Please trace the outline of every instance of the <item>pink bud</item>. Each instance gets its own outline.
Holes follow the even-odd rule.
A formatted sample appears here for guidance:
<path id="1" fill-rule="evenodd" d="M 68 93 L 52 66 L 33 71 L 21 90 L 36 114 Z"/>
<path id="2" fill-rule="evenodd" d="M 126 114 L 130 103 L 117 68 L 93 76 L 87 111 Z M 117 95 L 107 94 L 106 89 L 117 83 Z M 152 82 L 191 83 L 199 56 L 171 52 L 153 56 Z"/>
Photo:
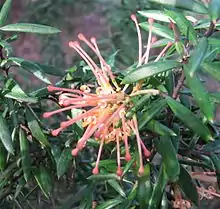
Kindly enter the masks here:
<path id="1" fill-rule="evenodd" d="M 71 153 L 73 156 L 77 156 L 77 155 L 79 151 L 79 150 L 80 149 L 76 148 L 72 150 Z"/>
<path id="2" fill-rule="evenodd" d="M 98 167 L 95 167 L 92 172 L 95 176 L 96 175 L 99 174 L 99 170 Z"/>

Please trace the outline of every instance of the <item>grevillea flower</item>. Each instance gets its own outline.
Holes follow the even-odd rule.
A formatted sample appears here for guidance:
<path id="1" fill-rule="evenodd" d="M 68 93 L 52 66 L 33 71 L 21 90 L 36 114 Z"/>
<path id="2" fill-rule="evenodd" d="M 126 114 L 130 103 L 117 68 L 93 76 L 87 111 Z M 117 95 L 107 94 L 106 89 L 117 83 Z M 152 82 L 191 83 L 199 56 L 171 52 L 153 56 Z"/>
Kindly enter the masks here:
<path id="1" fill-rule="evenodd" d="M 149 157 L 151 153 L 145 146 L 140 136 L 138 128 L 138 123 L 136 117 L 129 119 L 125 115 L 133 105 L 130 98 L 141 89 L 142 82 L 139 82 L 135 87 L 129 96 L 125 92 L 127 86 L 121 87 L 117 82 L 112 72 L 111 68 L 105 61 L 100 52 L 95 38 L 93 36 L 89 41 L 83 34 L 79 34 L 78 39 L 83 42 L 95 53 L 98 58 L 100 63 L 96 64 L 94 60 L 85 52 L 78 41 L 69 42 L 69 46 L 77 52 L 89 66 L 97 80 L 98 86 L 94 91 L 86 85 L 81 86 L 80 89 L 75 89 L 61 88 L 52 86 L 48 86 L 48 92 L 56 91 L 61 92 L 59 96 L 59 105 L 63 108 L 50 112 L 43 113 L 44 119 L 58 113 L 76 108 L 83 109 L 82 113 L 73 118 L 63 122 L 61 122 L 60 127 L 52 131 L 52 135 L 56 136 L 65 129 L 78 121 L 82 120 L 82 126 L 86 129 L 83 135 L 79 140 L 76 146 L 72 151 L 72 155 L 76 156 L 80 150 L 84 148 L 89 138 L 93 136 L 100 144 L 96 164 L 93 170 L 93 174 L 99 174 L 99 164 L 103 147 L 103 145 L 112 142 L 116 143 L 117 151 L 117 175 L 121 176 L 123 172 L 121 166 L 121 162 L 120 143 L 124 143 L 125 149 L 126 150 L 124 159 L 127 161 L 131 160 L 131 155 L 129 151 L 129 137 L 134 134 L 136 138 L 139 155 L 139 174 L 144 174 L 143 155 L 147 158 Z M 152 42 L 152 31 L 153 19 L 149 19 L 150 27 L 147 47 L 146 52 L 142 53 L 142 41 L 140 29 L 135 14 L 130 17 L 135 23 L 137 31 L 139 43 L 139 57 L 137 66 L 148 63 L 150 50 Z M 160 59 L 171 44 L 169 43 L 161 52 L 155 61 Z"/>

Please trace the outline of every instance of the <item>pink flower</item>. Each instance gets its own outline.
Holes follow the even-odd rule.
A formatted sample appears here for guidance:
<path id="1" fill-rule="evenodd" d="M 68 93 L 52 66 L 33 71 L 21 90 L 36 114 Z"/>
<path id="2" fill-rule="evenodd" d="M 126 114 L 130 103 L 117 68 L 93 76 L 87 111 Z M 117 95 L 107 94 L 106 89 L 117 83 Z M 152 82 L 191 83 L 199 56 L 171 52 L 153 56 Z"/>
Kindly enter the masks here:
<path id="1" fill-rule="evenodd" d="M 151 153 L 145 146 L 140 136 L 138 128 L 138 123 L 135 116 L 131 119 L 127 119 L 125 116 L 128 111 L 133 105 L 130 100 L 131 94 L 130 96 L 125 93 L 126 86 L 122 89 L 117 82 L 110 67 L 103 58 L 100 52 L 95 38 L 93 37 L 89 40 L 85 38 L 83 34 L 79 34 L 78 38 L 88 46 L 97 56 L 100 62 L 98 66 L 87 53 L 83 49 L 78 41 L 73 42 L 69 42 L 69 46 L 77 51 L 78 53 L 89 66 L 97 80 L 98 86 L 95 90 L 91 90 L 88 86 L 84 85 L 79 89 L 75 89 L 61 88 L 52 86 L 48 86 L 48 92 L 56 91 L 61 92 L 59 99 L 59 105 L 63 108 L 50 112 L 44 113 L 43 117 L 46 118 L 58 113 L 76 108 L 83 109 L 82 113 L 74 118 L 61 122 L 60 127 L 52 131 L 52 135 L 56 136 L 64 129 L 81 120 L 85 131 L 83 135 L 79 140 L 76 146 L 72 151 L 72 155 L 76 156 L 80 150 L 84 148 L 89 138 L 93 136 L 100 144 L 96 164 L 93 170 L 93 174 L 99 174 L 99 164 L 104 143 L 116 142 L 117 152 L 117 175 L 121 176 L 123 172 L 121 166 L 121 162 L 120 143 L 124 142 L 125 149 L 126 151 L 124 159 L 127 161 L 131 160 L 131 155 L 129 151 L 129 136 L 135 133 L 139 155 L 139 173 L 141 176 L 144 172 L 143 155 L 148 158 Z M 150 26 L 148 42 L 146 51 L 142 56 L 142 43 L 140 30 L 135 14 L 130 17 L 135 23 L 137 30 L 139 42 L 139 51 L 138 66 L 148 62 L 152 39 L 152 31 L 153 19 L 149 19 Z M 170 42 L 160 54 L 155 61 L 159 60 L 164 54 L 167 49 L 170 45 Z M 137 92 L 141 87 L 142 83 L 140 81 L 131 93 Z M 117 124 L 120 120 L 121 126 Z"/>

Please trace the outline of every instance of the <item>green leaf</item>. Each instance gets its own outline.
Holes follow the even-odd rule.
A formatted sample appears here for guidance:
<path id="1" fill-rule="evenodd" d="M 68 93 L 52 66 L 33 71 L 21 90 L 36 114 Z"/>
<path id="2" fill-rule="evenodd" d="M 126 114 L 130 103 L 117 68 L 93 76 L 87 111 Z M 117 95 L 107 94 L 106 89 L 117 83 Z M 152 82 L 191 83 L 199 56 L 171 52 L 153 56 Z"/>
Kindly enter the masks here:
<path id="1" fill-rule="evenodd" d="M 38 184 L 44 195 L 45 195 L 48 199 L 50 195 L 52 190 L 53 185 L 51 175 L 50 177 L 50 172 L 44 167 L 41 165 L 40 168 L 36 169 L 34 173 L 34 176 Z"/>
<path id="2" fill-rule="evenodd" d="M 200 39 L 198 44 L 196 46 L 194 52 L 191 57 L 188 65 L 190 67 L 188 68 L 190 76 L 193 77 L 195 73 L 199 68 L 203 61 L 208 48 L 208 39 L 205 37 L 204 37 Z"/>
<path id="3" fill-rule="evenodd" d="M 30 179 L 31 163 L 30 157 L 29 154 L 29 145 L 28 140 L 25 135 L 23 130 L 20 127 L 19 132 L 20 149 L 21 157 L 22 169 L 24 174 L 24 178 L 26 181 L 26 182 Z"/>
<path id="4" fill-rule="evenodd" d="M 193 27 L 192 25 L 186 18 L 182 13 L 171 10 L 165 10 L 165 13 L 175 21 L 180 31 L 185 37 L 189 38 L 190 41 L 191 39 L 193 43 L 196 44 L 197 42 L 197 36 L 196 32 Z"/>
<path id="5" fill-rule="evenodd" d="M 212 21 L 216 22 L 220 17 L 220 1 L 218 0 L 211 0 L 209 4 L 209 8 L 208 9 L 209 13 L 208 13 Z"/>
<path id="6" fill-rule="evenodd" d="M 212 102 L 216 103 L 220 103 L 220 92 L 215 92 L 217 93 L 211 93 L 209 94 L 211 98 Z"/>
<path id="7" fill-rule="evenodd" d="M 58 179 L 65 174 L 65 173 L 69 167 L 71 162 L 72 157 L 71 153 L 71 149 L 69 148 L 64 148 L 59 158 L 57 165 L 57 173 Z"/>
<path id="8" fill-rule="evenodd" d="M 195 133 L 199 135 L 202 139 L 208 142 L 208 141 L 213 140 L 212 136 L 209 130 L 202 122 L 202 121 L 197 118 L 191 111 L 181 104 L 170 97 L 166 97 L 167 104 L 169 105 L 171 109 L 178 118 Z"/>
<path id="9" fill-rule="evenodd" d="M 2 143 L 1 141 L 0 144 L 0 172 L 4 170 L 6 166 L 7 160 L 7 152 L 5 148 Z"/>
<path id="10" fill-rule="evenodd" d="M 120 180 L 120 177 L 115 174 L 96 174 L 98 175 L 93 175 L 88 177 L 87 179 L 90 180 L 98 181 L 113 180 Z"/>
<path id="11" fill-rule="evenodd" d="M 44 134 L 36 119 L 31 111 L 27 109 L 26 112 L 26 117 L 29 129 L 30 129 L 32 136 L 38 140 L 42 146 L 50 146 L 50 144 L 47 138 Z"/>
<path id="12" fill-rule="evenodd" d="M 160 168 L 159 174 L 155 185 L 154 186 L 152 195 L 149 202 L 149 206 L 148 209 L 158 209 L 162 199 L 162 196 L 164 192 L 164 190 L 168 181 L 168 179 L 162 165 Z"/>
<path id="13" fill-rule="evenodd" d="M 11 134 L 9 130 L 9 126 L 6 120 L 5 121 L 5 117 L 4 119 L 1 113 L 0 115 L 0 138 L 5 148 L 9 153 L 13 154 L 14 152 L 14 150 L 12 142 Z"/>
<path id="14" fill-rule="evenodd" d="M 164 11 L 156 10 L 145 10 L 143 11 L 138 11 L 139 14 L 144 17 L 148 18 L 152 18 L 159 21 L 166 22 L 170 23 L 170 20 L 172 20 L 172 22 L 176 22 L 174 20 L 164 13 Z"/>
<path id="15" fill-rule="evenodd" d="M 138 182 L 137 194 L 137 198 L 140 208 L 140 209 L 145 208 L 149 205 L 150 198 L 152 194 L 153 188 L 150 177 L 150 168 L 149 164 L 145 167 L 145 171 L 146 171 L 144 176 L 139 177 Z"/>
<path id="16" fill-rule="evenodd" d="M 33 97 L 28 96 L 20 87 L 16 82 L 15 80 L 10 79 L 10 81 L 9 79 L 5 85 L 5 89 L 6 88 L 4 92 L 3 93 L 5 97 L 17 100 L 17 101 L 31 103 L 37 103 L 37 99 Z M 7 88 L 8 85 L 8 90 Z"/>
<path id="17" fill-rule="evenodd" d="M 165 6 L 168 6 L 172 8 L 177 8 L 186 10 L 193 11 L 197 13 L 207 14 L 207 8 L 201 3 L 197 1 L 193 0 L 162 0 L 149 0 L 149 2 L 151 2 L 161 4 Z"/>
<path id="18" fill-rule="evenodd" d="M 193 74 L 191 74 L 191 72 L 188 66 L 186 64 L 184 67 L 184 71 L 186 78 L 186 83 L 190 89 L 193 96 L 198 105 L 205 116 L 209 121 L 213 122 L 214 118 L 214 105 L 211 101 L 211 100 L 207 91 L 197 76 Z"/>
<path id="19" fill-rule="evenodd" d="M 113 180 L 109 180 L 107 181 L 110 186 L 123 197 L 126 197 L 126 195 L 124 191 L 118 182 L 119 181 Z"/>
<path id="20" fill-rule="evenodd" d="M 150 121 L 163 110 L 166 106 L 166 101 L 163 99 L 159 100 L 158 102 L 158 100 L 150 104 L 149 108 L 146 112 L 142 113 L 142 114 L 138 121 L 139 121 L 139 128 L 140 130 L 145 127 L 146 123 L 147 125 L 149 121 Z"/>
<path id="21" fill-rule="evenodd" d="M 59 29 L 52 27 L 44 25 L 37 24 L 25 23 L 14 23 L 16 24 L 11 24 L 0 27 L 1 32 L 2 31 L 19 32 L 31 33 L 42 34 L 55 34 L 61 32 Z"/>
<path id="22" fill-rule="evenodd" d="M 180 166 L 180 174 L 179 178 L 177 182 L 183 192 L 189 200 L 191 200 L 195 206 L 198 206 L 199 200 L 198 192 L 197 191 L 196 186 L 193 181 L 193 180 L 190 175 L 187 171 L 183 166 Z"/>
<path id="23" fill-rule="evenodd" d="M 150 99 L 150 95 L 145 95 L 143 96 L 139 99 L 136 101 L 136 99 L 134 103 L 133 101 L 134 106 L 129 110 L 128 111 L 126 115 L 126 118 L 131 119 L 133 115 L 144 107 L 149 99 Z"/>
<path id="24" fill-rule="evenodd" d="M 12 61 L 13 62 L 17 65 L 23 69 L 28 71 L 34 75 L 36 77 L 47 84 L 51 84 L 51 83 L 45 74 L 39 66 L 40 65 L 38 65 L 33 62 L 24 60 L 23 58 L 14 57 L 10 57 L 8 60 L 8 61 Z"/>
<path id="25" fill-rule="evenodd" d="M 41 63 L 34 62 L 41 70 L 42 71 L 47 74 L 57 76 L 63 76 L 65 75 L 65 71 L 59 68 L 52 66 L 44 64 L 39 64 Z"/>
<path id="26" fill-rule="evenodd" d="M 125 83 L 131 83 L 150 77 L 156 75 L 160 73 L 165 72 L 174 68 L 182 66 L 181 65 L 181 64 L 173 60 L 168 60 L 166 61 L 152 62 L 141 66 L 129 72 L 129 74 L 125 76 L 125 77 L 122 82 Z"/>
<path id="27" fill-rule="evenodd" d="M 8 42 L 4 40 L 0 40 L 0 46 L 5 50 L 6 54 L 7 57 L 11 55 L 12 51 L 12 47 Z M 4 62 L 4 61 L 5 60 L 1 61 Z"/>
<path id="28" fill-rule="evenodd" d="M 2 26 L 5 22 L 7 20 L 9 11 L 10 11 L 12 0 L 6 0 L 1 9 L 0 14 L 0 26 Z"/>
<path id="29" fill-rule="evenodd" d="M 203 71 L 206 72 L 214 78 L 219 81 L 220 81 L 220 62 L 218 61 L 219 62 L 207 63 L 209 62 L 204 62 L 202 65 Z"/>
<path id="30" fill-rule="evenodd" d="M 211 152 L 211 156 L 210 157 L 214 166 L 216 174 L 218 186 L 219 189 L 220 187 L 220 157 L 217 155 Z"/>
<path id="31" fill-rule="evenodd" d="M 152 119 L 153 120 L 150 120 L 146 126 L 147 129 L 162 136 L 176 136 L 176 133 L 172 130 L 166 126 L 161 123 L 157 121 Z"/>
<path id="32" fill-rule="evenodd" d="M 121 199 L 110 199 L 112 200 L 108 200 L 103 203 L 102 204 L 97 206 L 96 209 L 110 209 L 114 208 L 119 205 L 119 204 L 123 202 L 123 200 Z"/>
<path id="33" fill-rule="evenodd" d="M 157 23 L 154 23 L 152 27 L 152 33 L 156 34 L 157 35 L 168 39 L 174 41 L 174 35 L 172 30 L 167 27 Z M 141 28 L 142 28 L 147 31 L 149 31 L 149 28 L 150 26 L 148 22 L 144 22 L 139 24 Z"/>
<path id="34" fill-rule="evenodd" d="M 174 182 L 178 180 L 178 177 L 180 173 L 180 168 L 179 163 L 177 157 L 177 152 L 174 147 L 172 143 L 171 138 L 168 136 L 162 136 L 164 137 L 160 137 L 160 139 L 156 146 L 159 153 L 162 157 L 162 161 L 164 170 L 169 181 Z"/>

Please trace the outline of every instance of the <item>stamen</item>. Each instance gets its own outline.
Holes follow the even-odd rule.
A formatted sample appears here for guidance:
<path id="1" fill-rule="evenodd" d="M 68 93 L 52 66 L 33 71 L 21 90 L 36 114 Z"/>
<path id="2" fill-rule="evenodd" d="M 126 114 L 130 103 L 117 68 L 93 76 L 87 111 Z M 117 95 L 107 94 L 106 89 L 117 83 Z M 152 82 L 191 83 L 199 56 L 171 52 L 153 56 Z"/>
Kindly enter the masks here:
<path id="1" fill-rule="evenodd" d="M 165 53 L 169 48 L 171 46 L 172 46 L 173 43 L 172 42 L 168 42 L 166 46 L 164 48 L 160 53 L 157 58 L 156 58 L 154 62 L 157 62 Z"/>
<path id="2" fill-rule="evenodd" d="M 151 154 L 151 152 L 147 149 L 142 140 L 141 138 L 141 144 L 143 151 L 144 149 L 144 154 L 146 158 L 149 158 Z"/>
<path id="3" fill-rule="evenodd" d="M 89 106 L 86 104 L 82 104 L 80 105 L 74 105 L 63 108 L 53 111 L 49 112 L 45 112 L 43 115 L 44 118 L 48 118 L 55 114 L 65 111 L 72 109 L 84 107 Z"/>
<path id="4" fill-rule="evenodd" d="M 120 116 L 122 120 L 123 137 L 125 146 L 125 151 L 126 151 L 125 155 L 125 159 L 126 161 L 130 161 L 131 160 L 131 156 L 129 151 L 128 140 L 127 129 L 126 127 L 124 114 L 121 114 Z"/>
<path id="5" fill-rule="evenodd" d="M 60 127 L 65 128 L 82 119 L 85 117 L 89 116 L 90 115 L 95 112 L 95 109 L 96 111 L 99 107 L 97 106 L 84 113 L 79 115 L 74 118 L 67 121 L 62 122 L 60 125 Z"/>
<path id="6" fill-rule="evenodd" d="M 145 57 L 144 65 L 145 64 L 147 64 L 149 59 L 150 50 L 151 46 L 152 33 L 152 29 L 154 20 L 153 18 L 149 18 L 148 20 L 149 24 L 149 28 L 148 41 L 146 51 L 143 57 L 143 58 Z"/>
<path id="7" fill-rule="evenodd" d="M 101 156 L 101 154 L 104 142 L 104 136 L 101 141 L 99 149 L 97 158 L 95 167 L 92 172 L 95 176 L 96 175 L 99 173 L 99 164 Z"/>
<path id="8" fill-rule="evenodd" d="M 116 136 L 117 150 L 117 163 L 118 165 L 116 173 L 118 176 L 122 176 L 123 171 L 122 171 L 121 167 L 120 156 L 120 151 L 119 136 L 117 132 L 116 131 Z"/>
<path id="9" fill-rule="evenodd" d="M 144 173 L 144 169 L 143 160 L 141 146 L 141 140 L 138 129 L 137 120 L 135 116 L 132 120 L 133 124 L 131 122 L 130 125 L 136 135 L 137 142 L 139 155 L 139 159 L 140 163 L 139 161 L 140 166 L 138 171 L 139 175 L 143 175 Z"/>
<path id="10" fill-rule="evenodd" d="M 138 38 L 139 51 L 138 66 L 140 66 L 142 62 L 142 40 L 140 28 L 138 23 L 136 15 L 132 14 L 131 17 L 131 18 L 135 24 L 137 32 Z"/>

